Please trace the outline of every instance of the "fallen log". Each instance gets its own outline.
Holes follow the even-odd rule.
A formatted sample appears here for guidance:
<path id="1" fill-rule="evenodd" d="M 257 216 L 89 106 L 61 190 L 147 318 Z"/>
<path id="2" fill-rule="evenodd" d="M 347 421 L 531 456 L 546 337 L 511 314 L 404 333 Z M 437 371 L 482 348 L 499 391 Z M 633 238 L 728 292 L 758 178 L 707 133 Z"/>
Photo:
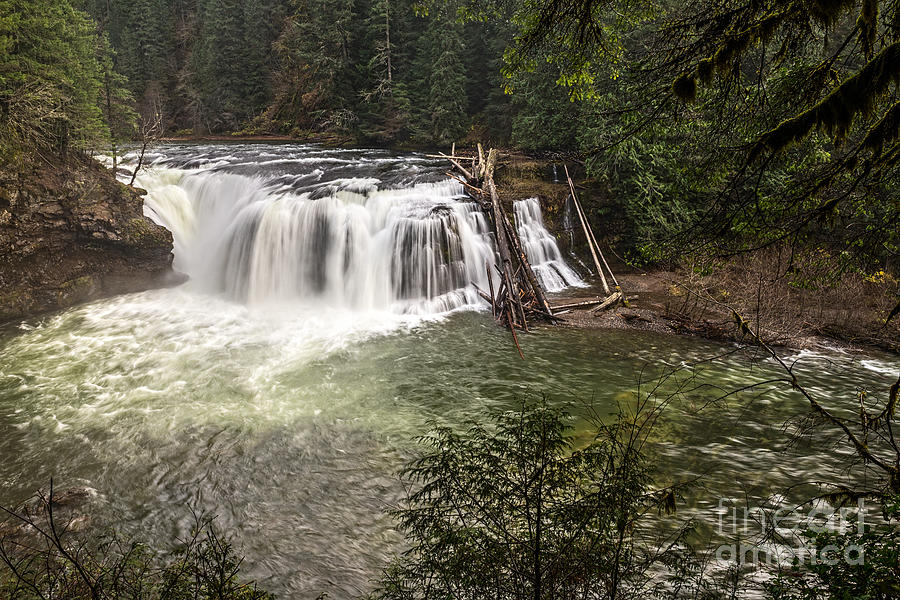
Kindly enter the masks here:
<path id="1" fill-rule="evenodd" d="M 603 271 L 603 268 L 598 257 L 597 252 L 593 243 L 586 217 L 577 198 L 575 191 L 574 184 L 568 172 L 567 168 L 564 164 L 564 168 L 567 180 L 580 222 L 598 274 L 604 291 L 607 295 L 611 293 L 610 289 Z"/>
<path id="2" fill-rule="evenodd" d="M 583 225 L 586 229 L 586 233 L 589 237 L 588 242 L 589 246 L 592 246 L 592 255 L 595 248 L 617 291 L 622 291 L 619 283 L 614 273 L 608 264 L 588 220 L 581 204 L 576 195 L 574 185 L 569 174 L 566 165 L 564 167 L 571 192 L 573 201 Z M 624 306 L 628 307 L 628 298 L 623 293 L 619 299 Z M 601 280 L 607 293 L 610 293 L 605 278 L 601 272 Z M 596 265 L 596 256 L 594 256 L 595 262 Z"/>
<path id="3" fill-rule="evenodd" d="M 552 316 L 553 311 L 528 259 L 521 245 L 517 232 L 513 230 L 511 223 L 504 208 L 500 204 L 500 212 L 503 218 L 503 222 L 504 228 L 511 246 L 515 249 L 518 259 L 534 295 L 546 313 L 548 313 Z"/>
<path id="4" fill-rule="evenodd" d="M 623 298 L 621 292 L 617 291 L 604 300 L 602 303 L 595 308 L 592 309 L 592 312 L 598 312 L 604 310 L 617 303 Z"/>
<path id="5" fill-rule="evenodd" d="M 557 311 L 569 310 L 575 308 L 580 308 L 594 306 L 600 304 L 604 301 L 604 297 L 585 301 L 556 305 L 553 306 L 554 314 L 557 314 Z"/>
<path id="6" fill-rule="evenodd" d="M 462 160 L 471 161 L 474 157 L 470 156 L 449 155 L 441 153 L 439 154 L 425 154 L 424 156 L 427 158 L 443 159 L 458 160 L 456 161 Z"/>
<path id="7" fill-rule="evenodd" d="M 459 182 L 464 186 L 469 189 L 478 194 L 483 195 L 484 191 L 479 188 L 475 187 L 458 177 L 449 173 L 445 173 L 445 175 Z"/>
<path id="8" fill-rule="evenodd" d="M 620 300 L 622 296 L 621 292 L 617 291 L 604 298 L 599 297 L 594 299 L 558 305 L 553 306 L 554 311 L 558 311 L 595 306 L 597 307 L 591 310 L 596 311 L 594 312 L 607 308 Z"/>
<path id="9" fill-rule="evenodd" d="M 449 156 L 445 154 L 441 153 L 438 155 L 426 155 L 426 157 L 437 158 L 441 158 L 449 160 L 466 178 L 466 179 L 471 181 L 476 179 L 473 173 L 463 167 L 457 159 L 464 159 L 468 161 L 469 157 L 465 157 Z"/>
<path id="10" fill-rule="evenodd" d="M 488 262 L 485 263 L 490 293 L 491 298 L 490 298 L 492 314 L 496 319 L 497 314 L 495 302 L 494 298 L 495 298 L 493 282 Z"/>
<path id="11" fill-rule="evenodd" d="M 555 321 L 554 310 L 547 298 L 522 247 L 521 242 L 499 198 L 493 176 L 499 155 L 497 149 L 490 149 L 485 153 L 484 148 L 478 143 L 476 156 L 471 158 L 472 164 L 470 171 L 460 163 L 470 157 L 457 156 L 454 147 L 450 155 L 442 154 L 429 156 L 447 159 L 462 176 L 458 177 L 451 173 L 446 174 L 463 184 L 469 196 L 476 200 L 492 225 L 497 254 L 495 268 L 499 280 L 496 285 L 488 262 L 486 266 L 489 282 L 490 294 L 473 284 L 478 295 L 491 304 L 493 317 L 509 327 L 519 354 L 523 356 L 516 329 L 529 331 L 529 319 L 540 318 Z"/>

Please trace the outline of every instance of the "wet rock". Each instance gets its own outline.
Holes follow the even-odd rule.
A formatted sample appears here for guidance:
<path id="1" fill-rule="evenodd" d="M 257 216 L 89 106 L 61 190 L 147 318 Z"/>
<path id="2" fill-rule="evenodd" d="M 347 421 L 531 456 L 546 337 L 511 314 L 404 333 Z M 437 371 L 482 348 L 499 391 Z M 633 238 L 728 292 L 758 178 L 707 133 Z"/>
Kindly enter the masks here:
<path id="1" fill-rule="evenodd" d="M 92 499 L 97 496 L 97 492 L 93 488 L 85 487 L 72 487 L 54 493 L 53 502 L 54 509 L 59 508 L 65 508 L 74 509 L 82 507 Z"/>
<path id="2" fill-rule="evenodd" d="M 100 297 L 178 283 L 183 280 L 172 273 L 172 235 L 143 216 L 143 202 L 139 193 L 116 181 L 106 169 L 88 159 L 72 159 L 63 165 L 33 164 L 15 171 L 0 169 L 0 322 L 61 308 Z"/>

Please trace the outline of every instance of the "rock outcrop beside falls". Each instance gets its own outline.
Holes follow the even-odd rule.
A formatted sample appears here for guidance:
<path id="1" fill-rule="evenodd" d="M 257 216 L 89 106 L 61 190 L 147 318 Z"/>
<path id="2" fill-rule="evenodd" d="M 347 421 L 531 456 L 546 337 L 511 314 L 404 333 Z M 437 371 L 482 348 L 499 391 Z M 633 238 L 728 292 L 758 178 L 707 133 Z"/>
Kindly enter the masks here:
<path id="1" fill-rule="evenodd" d="M 141 195 L 116 181 L 106 169 L 86 158 L 53 167 L 45 164 L 35 164 L 16 172 L 0 169 L 0 322 L 64 307 L 103 296 L 145 289 L 166 284 L 174 275 L 171 270 L 173 241 L 171 233 L 143 216 Z"/>

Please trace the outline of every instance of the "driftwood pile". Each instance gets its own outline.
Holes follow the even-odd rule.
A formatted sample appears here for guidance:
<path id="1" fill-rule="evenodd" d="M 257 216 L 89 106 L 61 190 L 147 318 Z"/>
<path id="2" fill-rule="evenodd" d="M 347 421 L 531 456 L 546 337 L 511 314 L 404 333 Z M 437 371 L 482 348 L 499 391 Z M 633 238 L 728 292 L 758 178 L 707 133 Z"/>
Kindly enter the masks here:
<path id="1" fill-rule="evenodd" d="M 499 260 L 493 267 L 499 280 L 499 286 L 495 290 L 491 273 L 492 265 L 486 265 L 490 290 L 478 290 L 482 297 L 491 304 L 493 316 L 509 328 L 520 355 L 522 355 L 516 331 L 528 331 L 528 321 L 539 320 L 553 322 L 561 320 L 555 315 L 555 311 L 580 306 L 600 305 L 605 308 L 621 301 L 623 297 L 614 276 L 605 261 L 575 194 L 574 185 L 566 172 L 572 194 L 602 285 L 607 297 L 588 302 L 553 307 L 549 302 L 522 247 L 517 231 L 513 227 L 505 209 L 499 199 L 494 181 L 494 174 L 499 155 L 497 149 L 490 149 L 486 155 L 480 143 L 477 147 L 477 155 L 471 157 L 457 156 L 453 147 L 450 154 L 429 155 L 434 158 L 446 159 L 451 163 L 456 173 L 447 172 L 448 176 L 462 183 L 468 193 L 479 205 L 488 218 L 497 246 Z M 601 259 L 617 290 L 612 294 L 601 264 Z"/>
<path id="2" fill-rule="evenodd" d="M 499 154 L 496 149 L 491 149 L 485 154 L 480 144 L 477 148 L 477 156 L 469 157 L 442 154 L 436 157 L 448 159 L 459 174 L 446 173 L 461 182 L 471 197 L 477 201 L 489 219 L 500 259 L 493 267 L 499 280 L 499 286 L 495 290 L 490 271 L 492 265 L 486 265 L 490 290 L 478 290 L 483 298 L 490 303 L 494 317 L 509 328 L 520 354 L 520 350 L 516 330 L 528 331 L 528 322 L 535 320 L 555 321 L 553 311 L 521 245 L 517 232 L 513 227 L 506 211 L 499 199 L 493 177 Z"/>

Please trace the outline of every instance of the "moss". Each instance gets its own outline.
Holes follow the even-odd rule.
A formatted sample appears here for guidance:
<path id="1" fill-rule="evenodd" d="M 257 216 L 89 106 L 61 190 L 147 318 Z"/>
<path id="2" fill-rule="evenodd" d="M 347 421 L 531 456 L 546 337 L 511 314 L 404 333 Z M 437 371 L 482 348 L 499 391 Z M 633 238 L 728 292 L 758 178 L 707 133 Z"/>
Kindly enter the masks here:
<path id="1" fill-rule="evenodd" d="M 701 82 L 707 84 L 712 81 L 714 74 L 714 66 L 712 58 L 707 58 L 700 61 L 697 68 L 697 75 Z"/>
<path id="2" fill-rule="evenodd" d="M 35 302 L 29 289 L 17 289 L 0 295 L 0 322 L 9 319 L 15 318 L 28 313 L 33 309 Z"/>
<path id="3" fill-rule="evenodd" d="M 70 305 L 75 302 L 90 297 L 96 290 L 96 285 L 97 281 L 93 275 L 86 275 L 63 282 L 57 289 L 57 303 L 60 307 Z"/>
<path id="4" fill-rule="evenodd" d="M 508 178 L 519 179 L 541 179 L 545 165 L 536 161 L 515 161 L 505 165 L 498 179 Z"/>
<path id="5" fill-rule="evenodd" d="M 836 23 L 844 14 L 849 9 L 855 5 L 855 0 L 815 0 L 811 5 L 811 14 L 822 26 L 827 27 Z"/>
<path id="6" fill-rule="evenodd" d="M 871 58 L 873 51 L 876 37 L 878 12 L 878 5 L 877 0 L 863 0 L 862 5 L 862 9 L 858 18 L 857 23 L 859 30 L 859 39 L 862 47 L 867 58 Z"/>
<path id="7" fill-rule="evenodd" d="M 843 142 L 856 116 L 871 116 L 877 96 L 886 92 L 890 84 L 900 80 L 900 42 L 895 42 L 885 48 L 853 76 L 846 80 L 820 102 L 793 118 L 785 121 L 761 136 L 751 155 L 751 159 L 759 158 L 764 148 L 774 152 L 780 151 L 808 135 L 816 127 L 821 127 L 834 137 L 835 145 Z M 896 123 L 892 122 L 895 117 L 892 107 L 878 125 L 872 129 L 866 137 L 866 146 L 874 149 L 880 147 L 886 139 L 890 142 L 896 135 Z"/>
<path id="8" fill-rule="evenodd" d="M 154 224 L 144 217 L 130 219 L 122 228 L 121 232 L 124 240 L 128 243 L 136 246 L 153 245 L 158 245 L 162 246 L 171 244 L 171 234 L 163 228 Z"/>
<path id="9" fill-rule="evenodd" d="M 875 155 L 881 155 L 885 144 L 894 141 L 900 133 L 900 100 L 891 106 L 882 117 L 869 131 L 862 142 L 862 146 L 872 150 Z"/>

